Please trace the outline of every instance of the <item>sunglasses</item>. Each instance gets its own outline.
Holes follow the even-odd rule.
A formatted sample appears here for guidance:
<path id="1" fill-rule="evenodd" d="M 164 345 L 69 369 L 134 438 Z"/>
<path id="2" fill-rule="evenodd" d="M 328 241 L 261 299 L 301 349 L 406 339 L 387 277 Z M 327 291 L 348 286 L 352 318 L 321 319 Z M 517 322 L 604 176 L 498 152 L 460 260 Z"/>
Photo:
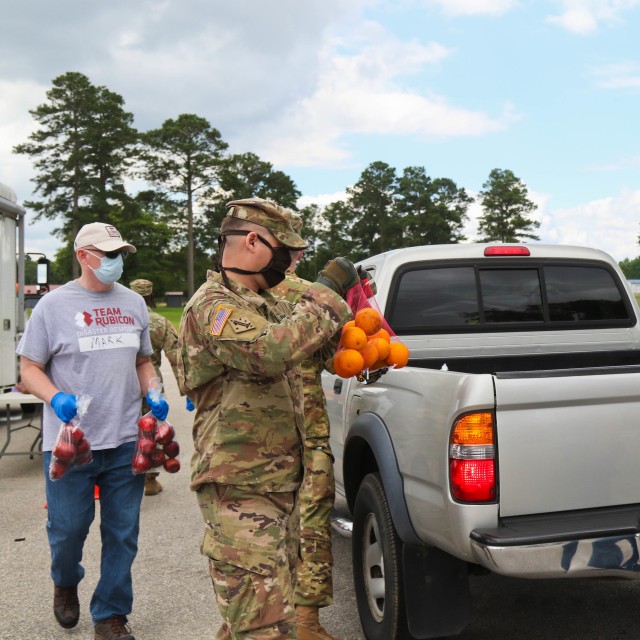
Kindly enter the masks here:
<path id="1" fill-rule="evenodd" d="M 124 260 L 128 257 L 128 252 L 123 250 L 116 250 L 118 251 L 114 251 L 104 252 L 106 257 L 110 259 L 113 259 L 120 255 L 122 256 L 123 260 Z"/>
<path id="2" fill-rule="evenodd" d="M 104 254 L 104 256 L 110 259 L 113 259 L 121 255 L 124 261 L 128 257 L 129 252 L 122 250 L 118 250 L 106 252 L 95 248 L 95 251 L 99 251 Z M 86 251 L 93 254 L 91 250 L 87 249 Z M 95 256 L 98 257 L 100 256 Z"/>

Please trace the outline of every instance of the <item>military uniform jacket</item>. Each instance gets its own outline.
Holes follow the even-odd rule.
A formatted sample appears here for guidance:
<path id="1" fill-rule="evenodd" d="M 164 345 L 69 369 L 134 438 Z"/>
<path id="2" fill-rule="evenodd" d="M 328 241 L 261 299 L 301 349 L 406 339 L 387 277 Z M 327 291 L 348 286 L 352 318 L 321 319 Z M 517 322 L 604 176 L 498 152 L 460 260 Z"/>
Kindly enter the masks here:
<path id="1" fill-rule="evenodd" d="M 304 428 L 303 393 L 299 364 L 308 358 L 333 336 L 351 316 L 351 309 L 337 294 L 321 284 L 311 284 L 295 306 L 264 291 L 256 293 L 232 280 L 227 288 L 219 273 L 210 271 L 206 281 L 185 307 L 179 331 L 178 381 L 181 389 L 197 405 L 193 431 L 195 451 L 192 461 L 192 488 L 211 482 L 259 487 L 264 492 L 294 491 L 301 481 L 301 439 Z"/>
<path id="2" fill-rule="evenodd" d="M 320 438 L 328 439 L 330 430 L 326 411 L 326 403 L 324 393 L 322 388 L 321 373 L 337 348 L 340 338 L 340 331 L 334 337 L 311 357 L 302 362 L 301 366 L 304 397 L 305 437 L 308 441 Z M 311 283 L 299 277 L 295 272 L 288 270 L 284 281 L 269 291 L 277 298 L 283 298 L 294 304 L 299 301 Z"/>
<path id="3" fill-rule="evenodd" d="M 162 352 L 164 352 L 172 368 L 174 374 L 177 380 L 178 375 L 177 368 L 177 355 L 178 335 L 172 323 L 163 316 L 147 307 L 149 315 L 149 328 L 150 338 L 153 350 L 151 357 L 151 361 L 158 377 L 162 380 L 162 376 L 160 371 Z"/>

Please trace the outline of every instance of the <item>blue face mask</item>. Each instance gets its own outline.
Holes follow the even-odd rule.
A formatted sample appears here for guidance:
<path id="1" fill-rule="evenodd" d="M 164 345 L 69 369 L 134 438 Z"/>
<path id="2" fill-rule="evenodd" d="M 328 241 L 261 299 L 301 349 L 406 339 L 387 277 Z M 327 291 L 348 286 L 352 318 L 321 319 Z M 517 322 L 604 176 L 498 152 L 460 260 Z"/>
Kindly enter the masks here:
<path id="1" fill-rule="evenodd" d="M 98 256 L 90 251 L 86 251 L 101 260 L 100 266 L 96 269 L 92 269 L 97 278 L 104 284 L 107 285 L 112 284 L 118 280 L 119 280 L 123 272 L 123 260 L 122 255 L 118 255 L 114 258 L 102 257 Z"/>

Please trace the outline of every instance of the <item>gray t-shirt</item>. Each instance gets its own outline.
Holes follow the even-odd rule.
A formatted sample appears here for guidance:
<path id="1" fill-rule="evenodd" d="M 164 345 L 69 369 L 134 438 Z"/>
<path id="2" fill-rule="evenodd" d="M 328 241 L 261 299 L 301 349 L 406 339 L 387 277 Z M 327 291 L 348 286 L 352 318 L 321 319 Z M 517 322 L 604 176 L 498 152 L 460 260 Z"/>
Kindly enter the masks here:
<path id="1" fill-rule="evenodd" d="M 42 296 L 34 309 L 16 351 L 34 361 L 45 365 L 45 371 L 56 387 L 63 391 L 77 396 L 86 395 L 91 398 L 86 415 L 81 420 L 81 427 L 94 450 L 109 449 L 137 439 L 137 423 L 141 409 L 141 391 L 136 371 L 136 356 L 152 354 L 146 305 L 142 296 L 117 283 L 109 292 L 95 292 L 85 289 L 74 280 Z M 43 450 L 48 451 L 53 448 L 61 422 L 51 407 L 45 403 L 43 418 Z"/>

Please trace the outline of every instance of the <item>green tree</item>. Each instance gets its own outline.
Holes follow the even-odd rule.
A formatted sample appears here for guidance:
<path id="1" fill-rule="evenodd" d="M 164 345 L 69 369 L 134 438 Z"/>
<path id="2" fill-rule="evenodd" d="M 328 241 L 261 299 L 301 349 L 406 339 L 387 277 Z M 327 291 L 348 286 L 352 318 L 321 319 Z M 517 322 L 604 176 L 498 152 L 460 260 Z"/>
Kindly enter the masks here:
<path id="1" fill-rule="evenodd" d="M 192 114 L 181 114 L 175 119 L 167 119 L 159 129 L 152 130 L 142 134 L 143 150 L 142 176 L 150 183 L 158 187 L 169 196 L 167 202 L 172 202 L 175 206 L 167 211 L 167 218 L 178 237 L 184 237 L 184 231 L 186 221 L 187 272 L 187 289 L 190 297 L 194 292 L 194 264 L 195 260 L 194 219 L 198 198 L 216 184 L 222 155 L 228 146 L 222 139 L 219 131 L 211 126 L 206 119 Z"/>
<path id="2" fill-rule="evenodd" d="M 395 215 L 395 196 L 397 188 L 397 178 L 395 169 L 384 162 L 378 161 L 369 165 L 362 173 L 359 180 L 351 187 L 347 189 L 347 207 L 351 210 L 349 220 L 345 222 L 345 228 L 341 230 L 345 235 L 353 240 L 353 252 L 352 259 L 356 260 L 368 255 L 377 254 L 398 246 L 398 237 L 402 230 L 398 220 Z"/>
<path id="3" fill-rule="evenodd" d="M 343 201 L 336 201 L 323 208 L 315 204 L 304 207 L 299 213 L 303 220 L 302 236 L 309 245 L 309 248 L 304 250 L 296 271 L 302 277 L 309 280 L 314 280 L 327 261 L 338 256 L 347 256 L 355 260 L 354 244 L 344 231 L 347 225 L 351 222 L 353 215 L 347 203 Z"/>
<path id="4" fill-rule="evenodd" d="M 132 126 L 133 116 L 124 110 L 123 98 L 103 87 L 94 86 L 85 75 L 77 72 L 69 72 L 53 79 L 53 87 L 46 93 L 47 101 L 29 112 L 40 126 L 29 137 L 29 141 L 14 147 L 14 153 L 31 156 L 36 171 L 35 192 L 42 199 L 24 204 L 35 213 L 34 222 L 43 217 L 54 220 L 60 218 L 63 224 L 53 232 L 70 246 L 81 225 L 96 220 L 110 222 L 110 213 L 113 206 L 121 205 L 126 197 L 123 182 L 138 134 Z M 72 258 L 71 267 L 74 277 L 78 275 L 78 264 Z"/>
<path id="5" fill-rule="evenodd" d="M 627 279 L 640 279 L 640 257 L 636 257 L 638 258 L 632 259 L 627 258 L 618 263 L 620 267 Z"/>
<path id="6" fill-rule="evenodd" d="M 90 153 L 89 157 L 94 195 L 92 206 L 92 214 L 97 214 L 100 220 L 109 221 L 114 202 L 123 206 L 130 200 L 124 185 L 124 177 L 129 175 L 136 156 L 136 144 L 140 135 L 133 127 L 133 115 L 125 111 L 123 98 L 103 87 L 96 87 L 96 97 L 98 107 L 93 115 L 93 125 L 89 130 Z M 95 216 L 90 221 L 95 221 Z"/>
<path id="7" fill-rule="evenodd" d="M 479 193 L 483 212 L 479 219 L 479 232 L 483 235 L 482 241 L 520 242 L 524 238 L 540 240 L 532 231 L 540 227 L 540 223 L 530 218 L 531 213 L 538 208 L 528 197 L 528 190 L 525 184 L 509 170 L 494 169 L 489 173 L 489 178 L 483 185 L 483 190 Z"/>
<path id="8" fill-rule="evenodd" d="M 457 243 L 466 239 L 462 232 L 469 205 L 473 200 L 464 189 L 458 187 L 452 180 L 444 178 L 433 179 L 428 176 L 424 167 L 406 167 L 398 180 L 395 203 L 398 220 L 401 224 L 401 232 L 396 239 L 398 246 L 414 246 L 422 244 L 442 244 Z"/>
<path id="9" fill-rule="evenodd" d="M 221 160 L 218 175 L 218 185 L 208 193 L 209 206 L 206 212 L 207 222 L 203 227 L 199 239 L 203 246 L 214 247 L 221 223 L 227 212 L 226 203 L 233 200 L 255 197 L 270 199 L 285 207 L 295 210 L 297 201 L 301 194 L 292 179 L 283 172 L 275 169 L 271 163 L 261 160 L 256 154 L 249 152 L 241 154 L 235 154 Z"/>

